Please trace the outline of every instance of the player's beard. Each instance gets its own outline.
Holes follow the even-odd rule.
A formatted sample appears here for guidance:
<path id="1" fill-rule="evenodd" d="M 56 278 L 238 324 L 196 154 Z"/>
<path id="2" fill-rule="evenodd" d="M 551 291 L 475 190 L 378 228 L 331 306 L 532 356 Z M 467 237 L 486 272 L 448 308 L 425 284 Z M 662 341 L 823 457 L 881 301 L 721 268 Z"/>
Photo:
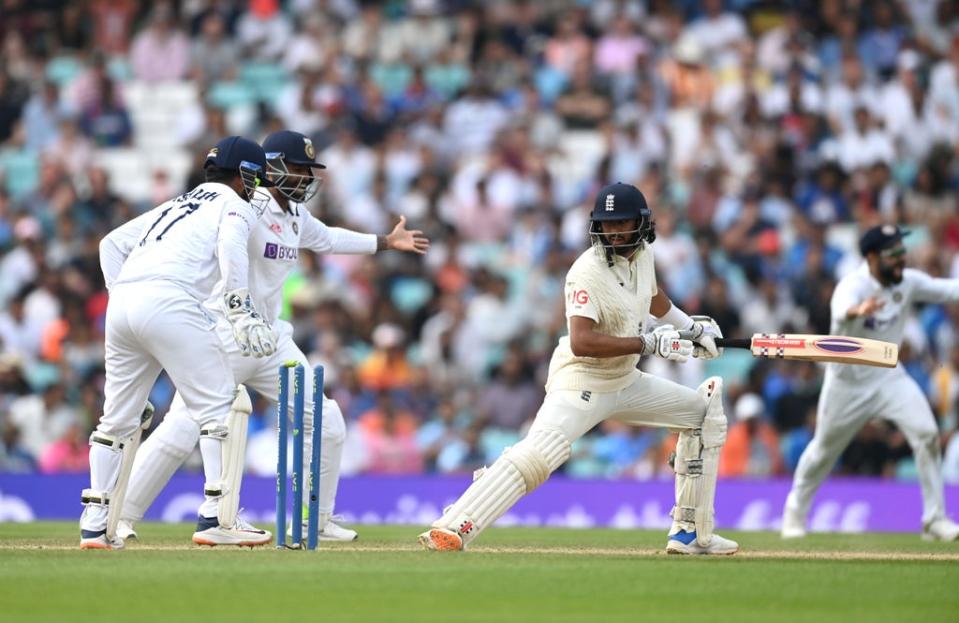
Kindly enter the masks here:
<path id="1" fill-rule="evenodd" d="M 897 285 L 902 282 L 905 263 L 901 261 L 891 262 L 887 263 L 885 260 L 880 260 L 879 271 L 879 279 L 883 285 Z"/>

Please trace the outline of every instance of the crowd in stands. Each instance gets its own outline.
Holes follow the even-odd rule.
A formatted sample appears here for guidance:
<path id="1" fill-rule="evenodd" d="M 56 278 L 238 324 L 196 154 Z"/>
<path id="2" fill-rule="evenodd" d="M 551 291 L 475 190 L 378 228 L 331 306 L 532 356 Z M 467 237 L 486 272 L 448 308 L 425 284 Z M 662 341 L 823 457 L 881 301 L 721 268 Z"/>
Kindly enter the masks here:
<path id="1" fill-rule="evenodd" d="M 951 1 L 536 0 L 183 0 L 179 2 L 4 0 L 0 4 L 0 471 L 86 471 L 87 437 L 102 409 L 104 288 L 97 257 L 98 240 L 112 228 L 201 181 L 200 160 L 217 138 L 234 133 L 257 139 L 284 127 L 310 135 L 327 170 L 312 212 L 331 225 L 384 234 L 402 214 L 434 242 L 426 255 L 302 256 L 302 269 L 285 285 L 285 313 L 312 362 L 326 364 L 327 392 L 340 403 L 349 424 L 344 473 L 469 472 L 489 462 L 522 434 L 541 402 L 548 358 L 564 327 L 564 272 L 587 244 L 587 223 L 594 193 L 610 180 L 636 184 L 650 201 L 657 223 L 655 251 L 659 281 L 679 307 L 716 318 L 729 337 L 762 332 L 830 333 L 829 299 L 836 280 L 860 262 L 855 243 L 862 229 L 883 221 L 908 227 L 909 262 L 935 276 L 959 278 L 959 2 Z M 724 477 L 764 477 L 789 474 L 812 433 L 823 368 L 814 364 L 754 360 L 747 352 L 728 352 L 721 359 L 678 366 L 649 358 L 642 367 L 695 387 L 709 373 L 725 377 L 731 427 L 721 463 Z M 921 385 L 940 420 L 948 481 L 959 482 L 959 306 L 928 305 L 908 321 L 901 363 Z M 606 422 L 578 443 L 564 471 L 574 477 L 668 478 L 671 432 Z M 914 478 L 914 465 L 902 433 L 877 420 L 859 434 L 835 468 L 842 474 Z M 258 397 L 248 446 L 251 472 L 273 474 L 275 456 L 274 407 Z M 164 376 L 151 395 L 162 415 L 174 391 Z"/>

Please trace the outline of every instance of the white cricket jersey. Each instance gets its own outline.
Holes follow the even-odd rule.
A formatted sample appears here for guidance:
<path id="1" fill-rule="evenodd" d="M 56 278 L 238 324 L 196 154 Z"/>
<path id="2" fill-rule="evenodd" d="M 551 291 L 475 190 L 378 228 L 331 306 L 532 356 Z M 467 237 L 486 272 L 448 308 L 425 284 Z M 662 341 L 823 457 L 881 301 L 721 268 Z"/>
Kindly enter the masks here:
<path id="1" fill-rule="evenodd" d="M 108 288 L 116 284 L 155 281 L 174 282 L 200 301 L 208 298 L 218 281 L 225 280 L 230 290 L 246 286 L 248 261 L 246 252 L 247 238 L 258 217 L 249 203 L 240 198 L 231 187 L 218 183 L 203 183 L 192 190 L 166 202 L 111 232 L 101 243 L 101 265 Z"/>
<path id="2" fill-rule="evenodd" d="M 906 319 L 912 305 L 919 302 L 938 303 L 959 301 L 959 280 L 934 278 L 919 270 L 905 269 L 901 283 L 884 287 L 871 274 L 867 263 L 863 262 L 858 268 L 841 279 L 836 286 L 831 299 L 831 330 L 833 334 L 881 340 L 900 344 Z M 827 365 L 827 370 L 838 378 L 859 381 L 882 379 L 887 369 L 874 367 L 832 363 Z M 846 319 L 847 310 L 874 296 L 885 305 L 869 316 Z"/>
<path id="3" fill-rule="evenodd" d="M 612 267 L 592 247 L 580 255 L 567 273 L 565 288 L 567 324 L 571 316 L 584 316 L 597 322 L 595 330 L 604 334 L 621 337 L 637 337 L 643 332 L 645 320 L 649 317 L 651 300 L 658 290 L 652 249 L 645 245 L 634 253 L 630 259 L 614 254 Z M 636 366 L 640 358 L 639 354 L 605 358 L 577 357 L 572 353 L 568 335 L 559 340 L 550 362 L 546 391 L 563 390 L 587 390 L 601 392 L 618 391 L 631 383 L 638 372 Z"/>
<path id="4" fill-rule="evenodd" d="M 249 291 L 254 307 L 271 325 L 275 325 L 281 311 L 283 285 L 290 273 L 298 266 L 299 249 L 307 249 L 316 253 L 373 254 L 377 249 L 376 235 L 359 233 L 339 228 L 330 228 L 316 218 L 302 205 L 291 202 L 289 211 L 284 209 L 271 195 L 270 203 L 251 232 L 247 245 L 249 260 Z M 222 316 L 221 297 L 224 291 L 224 283 L 217 283 L 212 296 L 204 304 L 218 317 Z"/>

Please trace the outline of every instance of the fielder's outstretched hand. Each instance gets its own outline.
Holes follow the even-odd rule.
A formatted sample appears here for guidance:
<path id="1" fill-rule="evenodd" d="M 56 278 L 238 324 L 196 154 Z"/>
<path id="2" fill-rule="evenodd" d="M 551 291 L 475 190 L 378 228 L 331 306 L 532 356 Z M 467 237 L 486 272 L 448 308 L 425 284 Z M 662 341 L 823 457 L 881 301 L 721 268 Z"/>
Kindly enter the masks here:
<path id="1" fill-rule="evenodd" d="M 426 253 L 429 247 L 429 241 L 420 230 L 406 230 L 406 216 L 400 216 L 400 220 L 391 232 L 386 236 L 387 248 L 400 251 L 413 252 L 421 255 Z"/>

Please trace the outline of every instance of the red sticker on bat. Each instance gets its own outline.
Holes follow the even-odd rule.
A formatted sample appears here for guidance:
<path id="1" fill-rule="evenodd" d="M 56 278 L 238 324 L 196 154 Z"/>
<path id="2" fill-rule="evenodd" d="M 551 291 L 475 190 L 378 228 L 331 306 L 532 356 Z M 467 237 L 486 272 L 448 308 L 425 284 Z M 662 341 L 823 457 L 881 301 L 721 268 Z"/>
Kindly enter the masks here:
<path id="1" fill-rule="evenodd" d="M 760 338 L 758 339 L 753 339 L 750 345 L 754 348 L 784 349 L 799 348 L 803 348 L 805 345 L 805 340 L 801 339 L 769 338 Z"/>

